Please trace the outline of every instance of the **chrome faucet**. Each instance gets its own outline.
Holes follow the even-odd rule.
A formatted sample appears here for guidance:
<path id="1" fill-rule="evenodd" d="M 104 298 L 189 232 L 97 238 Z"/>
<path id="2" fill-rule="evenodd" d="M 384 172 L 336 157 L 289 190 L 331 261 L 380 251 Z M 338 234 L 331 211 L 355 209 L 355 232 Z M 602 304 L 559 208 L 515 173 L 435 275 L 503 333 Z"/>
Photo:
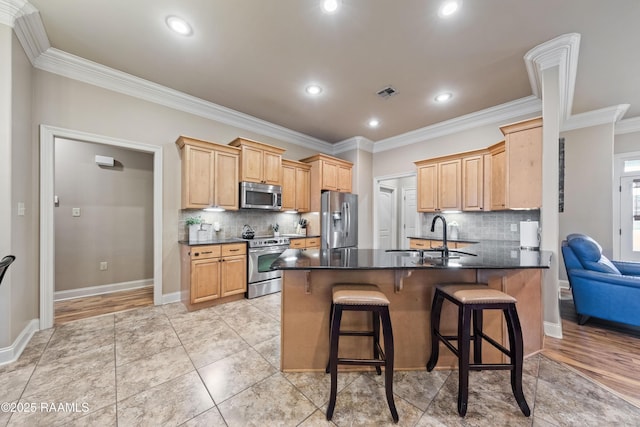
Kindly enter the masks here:
<path id="1" fill-rule="evenodd" d="M 443 236 L 442 257 L 446 259 L 449 255 L 449 250 L 447 244 L 447 225 L 446 220 L 442 215 L 436 214 L 438 215 L 435 215 L 432 221 L 431 228 L 431 232 L 435 232 L 435 228 L 436 220 L 439 219 L 442 221 L 443 225 Z"/>

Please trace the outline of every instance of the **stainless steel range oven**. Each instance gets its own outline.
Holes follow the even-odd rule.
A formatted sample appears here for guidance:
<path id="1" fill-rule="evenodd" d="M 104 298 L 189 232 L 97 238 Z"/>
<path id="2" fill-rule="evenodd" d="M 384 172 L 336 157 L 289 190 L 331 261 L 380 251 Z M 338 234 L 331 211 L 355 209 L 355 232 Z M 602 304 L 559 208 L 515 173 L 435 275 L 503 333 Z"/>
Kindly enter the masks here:
<path id="1" fill-rule="evenodd" d="M 247 298 L 253 298 L 280 291 L 282 288 L 282 275 L 281 271 L 270 271 L 269 267 L 283 252 L 289 248 L 290 239 L 287 237 L 270 237 L 258 237 L 248 240 L 248 289 Z"/>

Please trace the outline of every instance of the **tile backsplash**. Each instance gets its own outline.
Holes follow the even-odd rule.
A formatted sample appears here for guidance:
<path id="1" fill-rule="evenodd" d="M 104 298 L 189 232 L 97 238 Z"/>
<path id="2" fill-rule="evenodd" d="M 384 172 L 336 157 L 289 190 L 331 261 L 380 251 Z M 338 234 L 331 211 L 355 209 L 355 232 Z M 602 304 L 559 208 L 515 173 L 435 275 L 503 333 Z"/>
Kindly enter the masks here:
<path id="1" fill-rule="evenodd" d="M 246 210 L 215 212 L 209 212 L 201 210 L 181 210 L 179 215 L 178 234 L 179 240 L 188 240 L 188 232 L 186 223 L 186 219 L 190 217 L 199 217 L 206 223 L 213 224 L 217 222 L 220 226 L 220 231 L 213 234 L 218 239 L 241 237 L 242 229 L 245 224 L 250 225 L 255 231 L 255 236 L 268 236 L 273 234 L 272 225 L 278 223 L 280 227 L 279 232 L 282 234 L 291 234 L 295 233 L 297 223 L 300 218 L 300 214 L 295 214 L 256 210 Z"/>
<path id="2" fill-rule="evenodd" d="M 520 221 L 539 221 L 540 215 L 540 210 L 528 210 L 524 211 L 511 211 L 477 212 L 443 213 L 448 225 L 455 221 L 458 225 L 458 238 L 462 240 L 496 240 L 519 241 L 520 237 L 519 225 Z M 421 236 L 431 236 L 430 228 L 433 218 L 436 214 L 430 213 L 421 214 Z M 437 238 L 442 237 L 442 221 L 437 221 L 434 233 Z M 516 231 L 511 231 L 511 224 L 516 224 Z"/>

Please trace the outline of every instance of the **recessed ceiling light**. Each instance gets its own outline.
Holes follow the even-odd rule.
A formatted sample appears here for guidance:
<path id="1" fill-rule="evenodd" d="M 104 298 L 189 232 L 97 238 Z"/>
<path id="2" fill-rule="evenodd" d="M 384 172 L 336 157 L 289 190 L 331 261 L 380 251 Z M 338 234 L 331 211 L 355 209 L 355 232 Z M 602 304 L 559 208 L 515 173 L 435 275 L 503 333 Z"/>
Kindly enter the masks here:
<path id="1" fill-rule="evenodd" d="M 442 93 L 438 95 L 434 98 L 436 102 L 442 103 L 445 102 L 449 101 L 452 97 L 452 93 L 448 92 L 444 93 Z"/>
<path id="2" fill-rule="evenodd" d="M 369 120 L 368 125 L 369 127 L 374 128 L 378 127 L 380 123 L 378 119 L 374 118 L 373 118 Z"/>
<path id="3" fill-rule="evenodd" d="M 309 95 L 319 95 L 321 92 L 322 94 L 322 87 L 316 84 L 312 84 L 308 86 L 307 86 L 305 90 Z"/>
<path id="4" fill-rule="evenodd" d="M 188 36 L 192 35 L 193 31 L 190 25 L 183 19 L 176 16 L 170 16 L 166 18 L 166 22 L 170 29 L 177 33 L 181 35 Z"/>
<path id="5" fill-rule="evenodd" d="M 336 12 L 339 8 L 340 4 L 340 0 L 323 0 L 322 3 L 322 7 L 325 13 L 332 13 Z"/>
<path id="6" fill-rule="evenodd" d="M 461 5 L 461 0 L 445 0 L 441 5 L 439 11 L 439 16 L 444 18 L 452 15 L 460 9 Z"/>

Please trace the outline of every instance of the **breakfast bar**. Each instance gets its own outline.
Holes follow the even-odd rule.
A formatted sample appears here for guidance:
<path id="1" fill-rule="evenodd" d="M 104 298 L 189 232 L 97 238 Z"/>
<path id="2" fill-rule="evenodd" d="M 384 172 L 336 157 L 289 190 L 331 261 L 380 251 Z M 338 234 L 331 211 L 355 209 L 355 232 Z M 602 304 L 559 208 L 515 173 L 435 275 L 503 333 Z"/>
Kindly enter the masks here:
<path id="1" fill-rule="evenodd" d="M 329 324 L 332 285 L 336 283 L 375 283 L 389 299 L 395 346 L 395 370 L 424 370 L 430 355 L 430 314 L 435 285 L 445 283 L 485 283 L 516 298 L 523 334 L 525 357 L 541 350 L 543 343 L 542 299 L 542 270 L 550 266 L 551 252 L 521 250 L 516 242 L 486 241 L 459 250 L 450 250 L 446 258 L 438 251 L 360 249 L 356 248 L 286 250 L 270 267 L 283 271 L 281 338 L 281 370 L 286 372 L 325 371 L 329 353 Z M 483 330 L 507 347 L 508 339 L 502 313 L 497 311 L 485 314 Z M 340 343 L 340 351 L 355 357 L 370 357 L 370 346 L 363 345 L 360 337 L 343 337 Z M 455 306 L 444 304 L 440 328 L 443 333 L 457 334 L 457 312 Z M 345 313 L 343 324 L 352 329 L 370 328 L 370 318 L 359 313 Z M 453 368 L 458 360 L 442 345 L 437 368 Z M 490 346 L 483 346 L 483 360 L 502 363 L 504 355 Z"/>

